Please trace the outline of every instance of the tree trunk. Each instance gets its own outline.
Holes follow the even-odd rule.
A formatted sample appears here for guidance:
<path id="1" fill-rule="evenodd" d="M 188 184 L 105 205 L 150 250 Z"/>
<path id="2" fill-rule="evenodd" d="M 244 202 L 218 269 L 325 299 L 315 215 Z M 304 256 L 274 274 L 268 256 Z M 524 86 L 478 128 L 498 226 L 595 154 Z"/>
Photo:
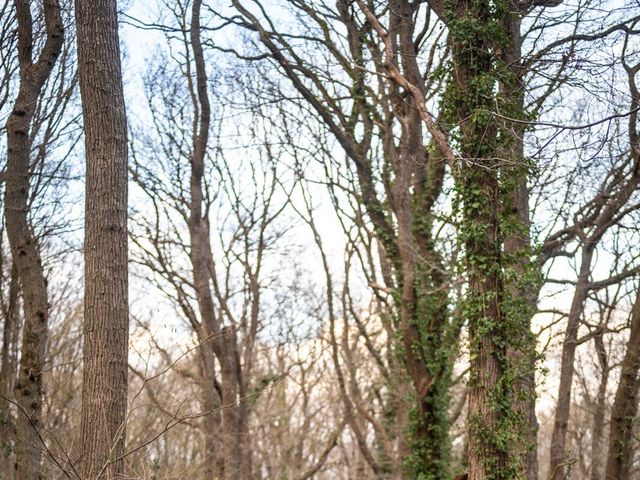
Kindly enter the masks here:
<path id="1" fill-rule="evenodd" d="M 193 278 L 205 340 L 202 348 L 211 348 L 219 362 L 221 371 L 221 406 L 222 442 L 224 453 L 224 478 L 228 480 L 242 480 L 244 476 L 238 417 L 239 406 L 238 395 L 238 374 L 237 347 L 235 331 L 222 327 L 216 315 L 210 283 L 211 273 L 209 259 L 211 258 L 210 233 L 208 221 L 203 211 L 203 181 L 206 151 L 208 143 L 210 122 L 210 105 L 208 95 L 206 70 L 200 36 L 200 16 L 201 0 L 194 0 L 192 7 L 191 32 L 191 45 L 193 49 L 196 79 L 196 94 L 194 98 L 193 150 L 191 161 L 189 229 L 191 244 L 190 258 L 192 265 Z"/>
<path id="2" fill-rule="evenodd" d="M 78 66 L 83 112 L 87 168 L 86 179 L 85 240 L 84 251 L 85 261 L 84 336 L 84 362 L 81 425 L 82 456 L 80 460 L 80 471 L 83 478 L 122 478 L 124 466 L 122 459 L 124 452 L 127 402 L 128 304 L 127 201 L 127 126 L 122 82 L 116 6 L 116 0 L 76 0 L 76 13 L 78 53 Z"/>
<path id="3" fill-rule="evenodd" d="M 206 340 L 200 339 L 203 346 L 201 350 L 202 366 L 201 370 L 202 384 L 202 400 L 203 408 L 206 413 L 203 419 L 204 439 L 204 457 L 203 480 L 207 480 L 218 477 L 222 477 L 224 470 L 224 458 L 220 451 L 221 440 L 215 435 L 221 430 L 220 399 L 215 389 L 215 382 L 214 354 Z"/>
<path id="4" fill-rule="evenodd" d="M 384 156 L 389 159 L 394 172 L 394 180 L 391 188 L 390 205 L 397 222 L 397 233 L 394 239 L 398 254 L 390 259 L 397 269 L 398 277 L 400 325 L 404 360 L 415 391 L 415 404 L 410 414 L 407 444 L 410 449 L 410 457 L 405 463 L 403 478 L 440 479 L 448 474 L 450 450 L 448 407 L 451 366 L 451 356 L 443 345 L 447 344 L 449 305 L 446 286 L 449 280 L 433 240 L 434 207 L 441 192 L 445 169 L 445 155 L 440 151 L 436 142 L 432 140 L 428 146 L 424 144 L 423 121 L 413 96 L 404 97 L 401 88 L 392 83 L 391 94 L 398 106 L 397 117 L 402 118 L 399 142 L 395 140 L 392 122 L 385 126 Z M 425 88 L 418 61 L 418 54 L 414 40 L 417 3 L 404 0 L 390 1 L 390 7 L 394 13 L 389 20 L 389 31 L 397 44 L 398 59 L 406 79 L 424 95 Z M 376 233 L 383 239 L 384 231 L 378 226 Z M 423 159 L 423 166 L 415 159 Z M 376 208 L 371 204 L 369 210 Z"/>
<path id="5" fill-rule="evenodd" d="M 510 229 L 504 232 L 505 287 L 507 304 L 504 309 L 517 329 L 515 342 L 510 346 L 508 353 L 510 367 L 515 374 L 515 409 L 522 418 L 522 423 L 516 425 L 516 435 L 522 439 L 523 451 L 517 454 L 523 458 L 519 475 L 526 480 L 538 480 L 537 439 L 538 424 L 535 409 L 536 392 L 535 387 L 536 339 L 531 330 L 531 320 L 536 311 L 538 284 L 534 265 L 531 261 L 529 195 L 528 182 L 529 170 L 524 151 L 524 141 L 525 129 L 523 123 L 504 121 L 503 131 L 510 132 L 510 138 L 504 149 L 504 158 L 510 160 L 502 168 L 502 182 L 513 184 L 508 187 L 503 214 L 509 219 Z M 500 94 L 510 118 L 526 119 L 525 105 L 524 70 L 521 63 L 521 15 L 515 2 L 511 2 L 510 14 L 503 17 L 503 26 L 510 39 L 509 45 L 503 49 L 503 64 L 509 66 L 510 71 L 500 83 Z"/>
<path id="6" fill-rule="evenodd" d="M 607 394 L 607 389 L 609 374 L 609 369 L 605 347 L 603 339 L 603 332 L 601 331 L 594 339 L 596 351 L 598 355 L 599 362 L 601 370 L 601 376 L 599 384 L 596 402 L 596 407 L 593 414 L 593 421 L 591 451 L 591 480 L 601 480 L 603 473 L 603 465 L 605 445 L 604 430 L 606 412 Z"/>
<path id="7" fill-rule="evenodd" d="M 238 368 L 237 340 L 234 327 L 224 327 L 220 334 L 222 345 L 221 376 L 223 402 L 222 407 L 223 445 L 225 460 L 224 479 L 229 480 L 243 480 L 246 474 L 244 467 L 241 442 L 239 398 L 237 368 Z"/>
<path id="8" fill-rule="evenodd" d="M 567 459 L 565 453 L 565 447 L 571 404 L 571 393 L 574 370 L 574 361 L 580 320 L 587 295 L 586 285 L 588 281 L 591 269 L 591 261 L 595 243 L 583 247 L 580 271 L 567 322 L 567 327 L 563 344 L 560 372 L 560 381 L 558 391 L 558 397 L 554 420 L 554 427 L 552 435 L 550 451 L 550 465 L 549 474 L 550 480 L 564 480 L 566 476 L 566 470 Z"/>
<path id="9" fill-rule="evenodd" d="M 472 304 L 469 308 L 469 321 L 471 360 L 468 425 L 469 433 L 469 474 L 471 480 L 484 480 L 492 471 L 495 478 L 505 479 L 512 478 L 508 468 L 509 463 L 508 450 L 497 440 L 505 426 L 502 413 L 493 400 L 505 371 L 504 359 L 506 355 L 505 346 L 499 329 L 503 320 L 500 308 L 502 286 L 499 273 L 494 271 L 496 265 L 500 265 L 499 223 L 496 209 L 490 207 L 496 203 L 498 186 L 495 176 L 471 173 L 467 187 L 475 193 L 464 202 L 469 205 L 482 196 L 481 209 L 466 207 L 465 221 L 472 225 L 479 225 L 485 234 L 483 239 L 477 237 L 466 241 L 467 263 L 469 270 L 469 297 Z M 477 258 L 483 258 L 486 264 L 478 265 Z M 508 448 L 516 447 L 509 444 Z"/>
<path id="10" fill-rule="evenodd" d="M 42 375 L 45 359 L 49 311 L 47 285 L 40 256 L 38 242 L 32 231 L 28 218 L 30 179 L 31 124 L 41 91 L 53 68 L 62 48 L 64 33 L 58 1 L 52 0 L 43 2 L 47 37 L 46 42 L 36 64 L 32 59 L 33 50 L 32 23 L 30 1 L 17 0 L 15 4 L 18 23 L 18 50 L 20 77 L 19 92 L 6 124 L 8 149 L 5 200 L 5 216 L 9 241 L 13 259 L 21 284 L 25 319 L 18 380 L 15 386 L 15 400 L 18 406 L 16 445 L 16 478 L 42 479 L 42 443 L 38 431 L 41 425 L 43 394 Z"/>
<path id="11" fill-rule="evenodd" d="M 634 453 L 632 448 L 634 439 L 633 431 L 634 421 L 637 414 L 639 382 L 638 375 L 640 368 L 640 292 L 633 306 L 631 317 L 631 330 L 626 352 L 621 367 L 621 374 L 611 415 L 609 445 L 605 479 L 610 480 L 625 480 L 630 478 L 630 471 Z"/>
<path id="12" fill-rule="evenodd" d="M 463 309 L 469 325 L 470 375 L 468 406 L 469 480 L 510 480 L 517 477 L 519 468 L 515 452 L 522 452 L 521 445 L 514 444 L 513 436 L 505 437 L 512 427 L 514 386 L 508 382 L 508 350 L 512 343 L 514 333 L 509 327 L 509 320 L 502 308 L 504 294 L 501 220 L 500 219 L 504 190 L 500 182 L 498 173 L 503 166 L 499 159 L 504 146 L 497 123 L 490 113 L 494 110 L 496 78 L 493 63 L 497 61 L 494 42 L 504 41 L 505 31 L 496 31 L 494 5 L 484 0 L 476 1 L 460 0 L 455 3 L 455 13 L 447 20 L 452 50 L 453 118 L 460 123 L 460 173 L 456 176 L 457 187 L 463 206 L 463 220 L 459 232 L 464 243 L 469 286 Z"/>

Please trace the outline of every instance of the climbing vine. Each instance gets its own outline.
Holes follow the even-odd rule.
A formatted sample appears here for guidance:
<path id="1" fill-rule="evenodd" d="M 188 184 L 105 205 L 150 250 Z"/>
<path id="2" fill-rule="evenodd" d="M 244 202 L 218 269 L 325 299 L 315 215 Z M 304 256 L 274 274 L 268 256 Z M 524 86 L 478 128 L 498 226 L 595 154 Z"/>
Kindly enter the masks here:
<path id="1" fill-rule="evenodd" d="M 521 149 L 516 145 L 521 139 L 522 131 L 513 125 L 522 115 L 522 106 L 517 101 L 515 72 L 504 62 L 503 52 L 512 45 L 505 18 L 513 15 L 506 0 L 456 0 L 447 4 L 447 22 L 452 53 L 450 80 L 443 106 L 456 121 L 452 136 L 459 155 L 456 176 L 457 205 L 461 213 L 459 239 L 465 250 L 464 271 L 468 279 L 468 290 L 460 309 L 467 321 L 470 335 L 470 384 L 468 425 L 471 469 L 486 479 L 498 480 L 522 478 L 523 469 L 521 447 L 525 442 L 526 421 L 519 396 L 528 394 L 521 386 L 531 373 L 531 349 L 536 347 L 528 333 L 530 319 L 533 314 L 531 296 L 521 292 L 534 292 L 537 276 L 531 258 L 527 229 L 517 208 L 519 189 L 530 173 L 531 166 L 523 159 Z M 522 238 L 517 248 L 506 248 L 505 239 Z"/>

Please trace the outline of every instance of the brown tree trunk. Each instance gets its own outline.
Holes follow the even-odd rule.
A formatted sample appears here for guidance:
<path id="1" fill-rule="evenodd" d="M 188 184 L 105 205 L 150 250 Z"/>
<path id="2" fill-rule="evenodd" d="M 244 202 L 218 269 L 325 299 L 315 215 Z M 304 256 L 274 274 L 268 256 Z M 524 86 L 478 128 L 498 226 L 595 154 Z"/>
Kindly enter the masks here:
<path id="1" fill-rule="evenodd" d="M 603 339 L 603 332 L 601 331 L 594 340 L 601 370 L 601 374 L 596 401 L 596 407 L 593 414 L 593 421 L 591 449 L 591 472 L 590 476 L 591 480 L 601 480 L 603 473 L 603 465 L 605 445 L 604 431 L 607 397 L 607 388 L 609 376 L 609 369 L 605 347 Z"/>
<path id="2" fill-rule="evenodd" d="M 200 37 L 200 16 L 201 0 L 194 0 L 192 7 L 191 30 L 191 43 L 194 53 L 196 72 L 196 91 L 194 97 L 193 151 L 191 161 L 191 177 L 190 181 L 191 193 L 190 214 L 188 223 L 191 243 L 190 257 L 194 284 L 201 321 L 201 345 L 205 366 L 203 370 L 206 376 L 204 383 L 204 389 L 213 388 L 214 364 L 214 353 L 220 357 L 219 340 L 220 328 L 216 314 L 209 282 L 210 274 L 208 266 L 209 231 L 208 223 L 203 214 L 203 189 L 204 161 L 209 132 L 210 116 L 210 108 L 207 90 L 207 79 Z M 224 437 L 220 431 L 208 431 L 217 426 L 224 430 L 225 402 L 223 390 L 221 397 L 221 404 L 223 409 L 221 413 L 222 421 L 215 426 L 213 412 L 204 419 L 205 436 L 205 473 L 213 472 L 220 477 L 226 474 L 227 458 L 224 454 L 222 465 L 218 465 L 216 458 L 221 454 L 217 451 L 217 446 L 224 445 Z M 214 407 L 213 391 L 204 391 L 204 397 L 208 408 Z M 223 436 L 223 442 L 218 440 Z"/>
<path id="3" fill-rule="evenodd" d="M 18 24 L 18 51 L 20 75 L 20 87 L 13 109 L 6 123 L 8 149 L 5 200 L 5 216 L 9 241 L 13 259 L 21 284 L 25 318 L 18 380 L 15 386 L 15 400 L 18 406 L 16 445 L 16 478 L 41 479 L 42 443 L 38 431 L 41 425 L 43 394 L 42 374 L 45 360 L 49 311 L 47 288 L 37 240 L 33 233 L 28 219 L 29 205 L 31 140 L 29 135 L 34 112 L 43 87 L 53 68 L 62 48 L 64 33 L 59 3 L 55 0 L 43 1 L 47 39 L 37 62 L 33 63 L 33 36 L 30 1 L 16 0 L 15 5 Z"/>
<path id="4" fill-rule="evenodd" d="M 621 374 L 611 415 L 609 445 L 605 479 L 610 480 L 625 480 L 630 478 L 630 470 L 633 458 L 632 446 L 634 441 L 633 428 L 637 413 L 638 399 L 638 392 L 640 385 L 638 375 L 640 368 L 640 292 L 633 306 L 631 317 L 631 330 L 626 352 L 621 367 Z"/>
<path id="5" fill-rule="evenodd" d="M 467 208 L 466 222 L 482 225 L 486 234 L 483 239 L 477 238 L 468 240 L 466 244 L 469 274 L 469 297 L 474 304 L 469 316 L 469 326 L 471 341 L 471 379 L 468 404 L 469 454 L 469 475 L 471 480 L 485 480 L 491 471 L 505 474 L 494 478 L 511 478 L 507 475 L 509 459 L 506 451 L 498 446 L 496 438 L 504 424 L 492 398 L 505 371 L 504 359 L 507 354 L 498 329 L 503 320 L 500 308 L 500 302 L 502 295 L 502 283 L 498 272 L 492 272 L 487 268 L 500 264 L 499 222 L 497 208 L 491 208 L 497 201 L 497 182 L 495 176 L 483 174 L 481 179 L 477 174 L 472 174 L 468 186 L 485 197 L 482 209 Z M 481 257 L 487 260 L 487 266 L 479 267 L 475 259 Z"/>
<path id="6" fill-rule="evenodd" d="M 203 179 L 210 124 L 210 105 L 208 95 L 206 70 L 200 36 L 200 18 L 201 0 L 194 0 L 192 7 L 191 32 L 191 45 L 193 49 L 196 79 L 196 91 L 194 97 L 193 149 L 191 161 L 191 172 L 190 187 L 191 191 L 190 212 L 188 223 L 191 242 L 190 260 L 192 264 L 193 278 L 201 318 L 204 337 L 203 348 L 211 348 L 219 362 L 221 371 L 221 405 L 222 443 L 224 454 L 224 478 L 228 480 L 242 480 L 244 476 L 239 426 L 238 372 L 236 333 L 232 329 L 222 328 L 216 314 L 210 282 L 212 273 L 210 267 L 211 252 L 209 223 L 203 208 L 204 197 L 203 190 Z M 215 457 L 210 455 L 209 462 Z"/>
<path id="7" fill-rule="evenodd" d="M 570 309 L 562 352 L 560 372 L 560 380 L 557 404 L 554 419 L 554 427 L 552 435 L 550 451 L 550 463 L 549 476 L 551 480 L 562 480 L 566 478 L 566 469 L 567 459 L 565 453 L 565 447 L 571 404 L 571 393 L 574 370 L 574 363 L 580 319 L 588 292 L 586 287 L 591 269 L 591 261 L 595 244 L 589 244 L 582 249 L 582 255 L 581 266 L 577 284 Z"/>
<path id="8" fill-rule="evenodd" d="M 219 447 L 221 443 L 216 434 L 220 432 L 221 426 L 220 403 L 219 395 L 215 389 L 215 380 L 214 355 L 212 350 L 206 340 L 202 337 L 201 342 L 202 346 L 201 350 L 202 366 L 201 370 L 202 384 L 202 400 L 203 408 L 206 413 L 203 419 L 204 457 L 203 480 L 208 480 L 217 476 L 222 477 L 224 470 L 224 458 L 220 451 Z"/>
<path id="9" fill-rule="evenodd" d="M 127 201 L 127 126 L 122 82 L 116 8 L 116 0 L 76 0 L 78 62 L 87 158 L 84 256 L 85 260 L 84 338 L 84 362 L 81 425 L 82 456 L 80 460 L 81 478 L 122 478 L 127 402 L 128 304 Z"/>
<path id="10" fill-rule="evenodd" d="M 508 351 L 511 341 L 507 317 L 502 308 L 504 289 L 502 274 L 503 265 L 502 236 L 500 219 L 503 195 L 498 173 L 503 166 L 499 159 L 503 147 L 497 122 L 488 115 L 494 108 L 495 86 L 492 68 L 496 60 L 493 40 L 484 30 L 494 21 L 490 2 L 461 0 L 455 3 L 455 17 L 450 18 L 454 92 L 454 119 L 460 122 L 460 173 L 457 177 L 457 185 L 463 205 L 463 220 L 460 232 L 464 243 L 469 285 L 464 307 L 469 326 L 470 371 L 467 424 L 470 480 L 510 480 L 516 477 L 513 454 L 521 450 L 520 445 L 502 442 L 509 422 L 512 407 L 513 387 L 504 383 L 508 367 Z M 460 22 L 470 21 L 477 27 L 470 33 L 461 33 Z"/>
<path id="11" fill-rule="evenodd" d="M 225 467 L 224 478 L 228 480 L 243 480 L 246 474 L 244 466 L 241 441 L 242 437 L 241 433 L 238 382 L 237 370 L 238 366 L 237 340 L 234 327 L 224 327 L 220 334 L 222 345 L 221 368 L 222 400 L 222 410 L 223 446 L 225 457 Z"/>

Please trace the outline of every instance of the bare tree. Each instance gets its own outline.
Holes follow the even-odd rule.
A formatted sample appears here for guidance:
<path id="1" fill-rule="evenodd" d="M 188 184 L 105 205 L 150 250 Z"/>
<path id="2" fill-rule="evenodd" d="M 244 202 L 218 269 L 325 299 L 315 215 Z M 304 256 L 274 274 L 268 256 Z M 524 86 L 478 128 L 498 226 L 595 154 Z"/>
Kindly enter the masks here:
<path id="1" fill-rule="evenodd" d="M 37 242 L 28 220 L 31 158 L 31 143 L 30 128 L 40 93 L 56 62 L 64 43 L 64 33 L 59 2 L 52 0 L 43 3 L 47 36 L 47 40 L 35 63 L 33 59 L 34 44 L 32 15 L 30 3 L 26 1 L 15 2 L 18 25 L 18 53 L 20 77 L 20 88 L 12 112 L 7 121 L 8 148 L 5 199 L 5 216 L 8 236 L 22 291 L 25 316 L 19 374 L 15 389 L 16 402 L 20 411 L 17 424 L 16 455 L 17 477 L 42 479 L 42 444 L 39 432 L 42 420 L 43 383 L 42 377 L 46 346 L 49 310 L 46 281 Z"/>
<path id="2" fill-rule="evenodd" d="M 618 385 L 612 410 L 608 452 L 605 478 L 615 480 L 629 478 L 633 459 L 632 445 L 634 420 L 637 416 L 638 392 L 640 385 L 637 374 L 640 370 L 640 295 L 638 295 L 632 309 L 630 323 L 630 335 L 626 347 L 626 352 L 621 365 L 620 379 Z M 625 39 L 623 54 L 623 64 L 628 76 L 631 99 L 629 122 L 630 157 L 632 164 L 632 177 L 636 182 L 640 182 L 640 140 L 638 128 L 638 109 L 640 105 L 640 95 L 636 82 L 636 76 L 640 69 L 640 63 L 629 64 L 625 54 L 629 40 L 628 35 Z"/>

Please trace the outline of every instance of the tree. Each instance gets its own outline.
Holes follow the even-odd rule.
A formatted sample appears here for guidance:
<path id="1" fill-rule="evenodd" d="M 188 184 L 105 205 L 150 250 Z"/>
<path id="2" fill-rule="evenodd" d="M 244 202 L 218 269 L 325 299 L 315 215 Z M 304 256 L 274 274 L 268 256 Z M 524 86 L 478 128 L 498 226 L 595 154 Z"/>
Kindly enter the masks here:
<path id="1" fill-rule="evenodd" d="M 571 459 L 567 452 L 567 434 L 569 427 L 573 380 L 577 347 L 580 343 L 579 332 L 589 296 L 598 290 L 623 282 L 637 273 L 634 257 L 617 272 L 611 272 L 609 277 L 599 281 L 593 280 L 598 249 L 616 229 L 624 229 L 624 220 L 636 211 L 639 206 L 635 197 L 640 181 L 637 148 L 637 116 L 638 94 L 635 84 L 635 76 L 639 68 L 629 64 L 627 46 L 633 35 L 639 33 L 630 28 L 638 22 L 638 18 L 632 17 L 592 35 L 577 36 L 573 41 L 580 40 L 587 43 L 606 38 L 620 31 L 624 34 L 623 51 L 621 59 L 630 99 L 624 99 L 623 108 L 628 110 L 622 117 L 628 116 L 627 145 L 611 141 L 611 151 L 597 155 L 601 158 L 607 173 L 593 183 L 598 186 L 592 196 L 577 206 L 572 222 L 564 228 L 560 228 L 548 237 L 542 249 L 541 257 L 544 261 L 549 252 L 555 250 L 557 254 L 563 255 L 563 250 L 574 241 L 576 246 L 577 275 L 563 339 L 560 373 L 552 437 L 550 445 L 550 459 L 549 470 L 550 478 L 557 480 L 565 479 Z M 558 243 L 564 243 L 564 247 L 558 249 Z"/>
<path id="2" fill-rule="evenodd" d="M 28 301 L 10 236 L 17 216 L 4 204 L 6 228 L 0 228 L 0 296 L 2 323 L 0 430 L 0 476 L 12 478 L 15 454 L 38 466 L 42 478 L 296 478 L 533 480 L 575 478 L 637 478 L 638 300 L 640 200 L 637 77 L 640 16 L 634 1 L 580 0 L 577 8 L 550 0 L 335 0 L 231 0 L 230 5 L 192 0 L 155 2 L 149 9 L 118 12 L 122 27 L 155 44 L 143 65 L 132 63 L 119 71 L 115 3 L 77 4 L 84 45 L 81 53 L 88 172 L 86 230 L 75 223 L 82 209 L 66 210 L 60 192 L 86 176 L 73 174 L 80 130 L 76 121 L 74 27 L 61 0 L 65 43 L 33 106 L 29 124 L 26 221 L 47 284 L 48 345 L 41 366 L 38 450 L 18 449 L 16 420 L 28 418 L 12 393 L 27 357 L 19 349 L 34 339 L 24 325 Z M 9 125 L 22 85 L 15 4 L 6 0 L 0 10 L 0 122 Z M 127 136 L 132 157 L 130 223 L 131 312 L 127 316 L 126 205 Z M 48 40 L 44 3 L 31 1 L 33 51 L 43 52 Z M 132 133 L 127 132 L 121 85 L 113 76 L 124 75 L 125 93 L 132 93 Z M 83 281 L 73 267 L 84 253 L 87 259 L 85 312 L 79 299 Z M 0 188 L 15 186 L 11 164 L 0 176 Z M 81 376 L 82 330 L 85 336 L 86 371 Z M 131 379 L 127 412 L 126 348 Z M 127 317 L 134 320 L 127 346 Z M 86 233 L 85 252 L 77 246 Z"/>
<path id="3" fill-rule="evenodd" d="M 84 256 L 85 260 L 84 338 L 84 362 L 82 400 L 80 472 L 83 478 L 102 478 L 113 479 L 122 477 L 127 407 L 128 310 L 127 190 L 127 128 L 121 69 L 116 4 L 116 0 L 102 0 L 89 2 L 78 0 L 75 5 L 77 28 L 78 66 L 85 138 L 86 163 L 85 230 Z"/>
<path id="4" fill-rule="evenodd" d="M 16 17 L 18 24 L 18 49 L 20 84 L 18 95 L 6 125 L 8 146 L 5 199 L 4 210 L 12 256 L 21 285 L 25 318 L 18 380 L 15 386 L 15 397 L 19 409 L 16 444 L 16 473 L 19 478 L 42 479 L 42 442 L 39 431 L 42 419 L 43 385 L 42 379 L 46 347 L 49 310 L 46 281 L 37 241 L 28 220 L 31 171 L 31 124 L 40 93 L 56 62 L 64 43 L 64 31 L 58 0 L 43 1 L 46 29 L 46 42 L 37 60 L 33 61 L 34 39 L 30 1 L 15 1 Z"/>
<path id="5" fill-rule="evenodd" d="M 424 139 L 422 111 L 415 107 L 441 85 L 436 75 L 426 82 L 422 79 L 440 67 L 446 54 L 437 49 L 442 33 L 441 24 L 430 16 L 430 10 L 419 3 L 393 2 L 390 9 L 383 5 L 368 18 L 354 2 L 340 1 L 330 12 L 315 2 L 295 2 L 294 6 L 300 19 L 299 31 L 293 34 L 278 30 L 272 17 L 265 10 L 253 13 L 246 2 L 234 1 L 233 6 L 242 19 L 231 18 L 227 20 L 257 32 L 268 54 L 238 53 L 241 58 L 272 59 L 302 98 L 293 97 L 297 110 L 310 109 L 347 154 L 347 168 L 355 171 L 354 198 L 362 207 L 362 213 L 373 225 L 379 267 L 368 273 L 371 283 L 393 291 L 393 295 L 384 302 L 393 318 L 389 325 L 394 350 L 402 357 L 406 378 L 398 381 L 410 382 L 412 399 L 401 399 L 413 413 L 400 424 L 404 426 L 401 443 L 408 449 L 402 469 L 407 477 L 442 478 L 448 469 L 448 393 L 452 356 L 449 348 L 455 344 L 460 328 L 459 322 L 451 321 L 447 294 L 450 277 L 433 233 L 438 199 L 441 195 L 446 166 L 444 134 L 432 124 L 426 124 L 432 139 Z M 388 63 L 396 57 L 419 95 L 410 95 L 394 82 L 387 71 Z M 377 475 L 394 474 L 386 459 L 365 454 L 368 464 Z M 382 40 L 372 26 L 374 21 L 388 21 L 388 37 Z M 367 451 L 363 435 L 357 435 L 363 454 Z M 425 70 L 418 64 L 422 54 L 428 59 Z M 384 51 L 387 42 L 398 47 L 393 51 Z M 344 29 L 348 42 L 342 42 L 339 29 Z M 349 426 L 355 431 L 359 428 L 353 423 Z"/>
<path id="6" fill-rule="evenodd" d="M 142 228 L 135 232 L 136 259 L 159 278 L 158 284 L 169 296 L 198 339 L 199 366 L 198 381 L 202 397 L 202 430 L 204 439 L 202 475 L 206 479 L 216 475 L 232 479 L 250 477 L 253 468 L 249 425 L 252 413 L 252 397 L 265 388 L 254 376 L 256 346 L 264 324 L 262 298 L 265 279 L 264 257 L 280 235 L 275 230 L 276 221 L 289 202 L 283 175 L 277 175 L 277 149 L 267 144 L 242 168 L 239 160 L 231 161 L 221 154 L 221 138 L 212 134 L 222 129 L 221 118 L 227 103 L 212 92 L 225 88 L 218 72 L 207 67 L 201 20 L 201 2 L 167 2 L 165 7 L 170 16 L 165 27 L 166 46 L 181 54 L 169 59 L 159 50 L 144 80 L 153 129 L 144 127 L 134 134 L 134 180 L 153 204 L 154 216 L 135 217 Z M 248 142 L 261 141 L 260 127 L 254 125 L 244 128 Z M 189 230 L 189 242 L 178 241 L 181 227 Z M 223 128 L 232 128 L 229 121 Z"/>
<path id="7" fill-rule="evenodd" d="M 632 445 L 634 420 L 637 418 L 638 400 L 640 385 L 638 374 L 640 370 L 640 294 L 637 295 L 631 311 L 629 340 L 626 345 L 626 352 L 622 361 L 620 377 L 611 414 L 611 421 L 605 479 L 620 480 L 629 478 L 633 459 L 633 449 Z M 638 129 L 638 109 L 640 105 L 640 95 L 635 78 L 640 69 L 640 63 L 629 64 L 626 55 L 629 39 L 628 34 L 625 38 L 623 54 L 622 58 L 624 67 L 627 74 L 631 98 L 628 133 L 630 146 L 631 180 L 633 187 L 626 196 L 630 197 L 640 181 L 640 133 Z"/>

